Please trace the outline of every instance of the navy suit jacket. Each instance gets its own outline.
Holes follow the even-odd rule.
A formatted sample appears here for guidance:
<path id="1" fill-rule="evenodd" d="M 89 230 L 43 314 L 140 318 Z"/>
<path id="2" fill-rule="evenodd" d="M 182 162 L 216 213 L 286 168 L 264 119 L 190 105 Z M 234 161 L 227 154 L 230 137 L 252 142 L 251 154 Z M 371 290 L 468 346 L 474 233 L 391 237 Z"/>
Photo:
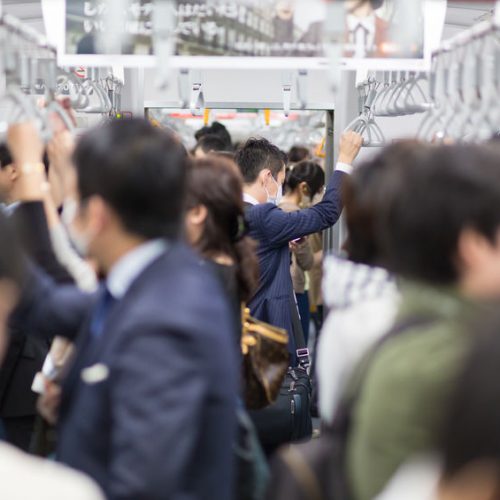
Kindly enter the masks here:
<path id="1" fill-rule="evenodd" d="M 291 309 L 294 305 L 293 287 L 290 271 L 290 258 L 289 241 L 322 231 L 334 225 L 339 218 L 342 210 L 341 187 L 345 173 L 336 171 L 331 178 L 322 201 L 313 207 L 295 212 L 285 212 L 274 205 L 269 203 L 252 206 L 247 209 L 246 216 L 250 231 L 249 235 L 258 242 L 258 255 L 260 266 L 260 279 L 258 288 L 249 304 L 252 315 L 256 318 L 287 330 L 290 336 L 289 349 L 292 355 L 295 351 L 295 343 L 293 337 L 292 314 Z"/>
<path id="2" fill-rule="evenodd" d="M 133 283 L 123 298 L 113 306 L 105 323 L 103 335 L 95 341 L 89 334 L 90 313 L 79 336 L 76 359 L 64 382 L 59 425 L 58 460 L 90 475 L 112 500 L 232 500 L 233 482 L 233 445 L 236 429 L 235 412 L 239 378 L 233 328 L 229 308 L 219 284 L 209 270 L 200 266 L 197 258 L 184 245 L 176 244 L 151 264 Z M 51 316 L 60 331 L 69 334 L 78 316 L 81 321 L 82 303 L 89 309 L 89 299 L 81 297 L 80 306 L 68 290 L 51 291 L 45 283 L 46 299 L 50 302 L 65 299 L 66 314 L 57 309 L 56 315 L 38 311 L 33 315 L 35 323 L 41 321 L 41 335 Z"/>

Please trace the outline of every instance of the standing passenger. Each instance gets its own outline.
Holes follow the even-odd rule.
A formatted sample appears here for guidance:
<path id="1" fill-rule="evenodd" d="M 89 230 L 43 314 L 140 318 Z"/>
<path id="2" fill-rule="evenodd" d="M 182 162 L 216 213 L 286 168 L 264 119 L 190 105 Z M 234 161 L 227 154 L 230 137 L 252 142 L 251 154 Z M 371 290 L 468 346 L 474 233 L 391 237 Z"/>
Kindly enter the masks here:
<path id="1" fill-rule="evenodd" d="M 290 351 L 294 356 L 296 348 L 293 339 L 293 314 L 297 315 L 290 270 L 290 241 L 327 229 L 336 223 L 342 211 L 341 191 L 344 177 L 352 171 L 352 165 L 362 145 L 362 137 L 353 132 L 348 132 L 342 139 L 337 167 L 327 187 L 323 201 L 308 209 L 287 213 L 277 207 L 282 199 L 282 186 L 285 179 L 285 158 L 279 149 L 264 139 L 251 139 L 237 152 L 236 159 L 244 178 L 244 201 L 247 207 L 246 214 L 251 237 L 259 242 L 257 253 L 260 264 L 260 282 L 257 290 L 249 304 L 252 315 L 261 320 L 285 329 L 289 332 L 290 341 L 289 346 Z"/>
<path id="2" fill-rule="evenodd" d="M 390 271 L 404 278 L 401 284 L 402 299 L 395 325 L 409 325 L 404 333 L 386 342 L 379 348 L 366 369 L 361 393 L 354 408 L 352 429 L 349 434 L 347 456 L 348 476 L 355 500 L 370 500 L 380 493 L 399 468 L 417 455 L 431 452 L 439 446 L 438 439 L 440 429 L 444 422 L 449 399 L 458 382 L 465 355 L 474 339 L 474 330 L 469 327 L 469 321 L 485 314 L 500 299 L 500 177 L 498 173 L 498 151 L 492 152 L 484 146 L 466 146 L 427 148 L 405 158 L 404 166 L 393 173 L 397 186 L 384 205 L 378 227 L 383 261 Z M 356 381 L 360 374 L 356 372 L 352 380 Z"/>
<path id="3" fill-rule="evenodd" d="M 239 374 L 233 341 L 229 307 L 220 286 L 210 274 L 201 269 L 195 256 L 180 241 L 188 159 L 183 146 L 169 135 L 140 119 L 109 123 L 88 133 L 77 146 L 74 158 L 77 174 L 77 211 L 71 226 L 72 237 L 81 252 L 95 259 L 106 276 L 106 281 L 79 335 L 76 356 L 64 381 L 58 419 L 58 457 L 60 461 L 87 473 L 98 482 L 109 500 L 164 499 L 233 499 L 233 445 L 236 427 L 235 413 Z M 9 145 L 24 177 L 31 179 L 30 186 L 41 200 L 44 194 L 37 182 L 40 140 L 32 123 L 11 127 Z"/>
<path id="4" fill-rule="evenodd" d="M 310 206 L 313 198 L 322 191 L 325 181 L 324 172 L 318 164 L 308 161 L 303 161 L 293 166 L 288 172 L 285 181 L 285 194 L 282 202 L 279 207 L 286 212 L 296 212 L 302 208 Z M 310 305 L 306 280 L 306 272 L 312 269 L 314 265 L 314 255 L 308 236 L 294 241 L 290 242 L 290 248 L 292 255 L 291 271 L 293 287 L 298 307 L 306 345 L 308 344 L 310 316 Z"/>
<path id="5" fill-rule="evenodd" d="M 240 344 L 241 324 L 241 305 L 250 299 L 258 283 L 258 262 L 255 253 L 255 244 L 247 235 L 242 197 L 242 179 L 236 165 L 229 160 L 212 155 L 205 159 L 194 161 L 188 180 L 186 226 L 188 240 L 215 272 L 223 285 L 230 301 L 238 348 Z"/>

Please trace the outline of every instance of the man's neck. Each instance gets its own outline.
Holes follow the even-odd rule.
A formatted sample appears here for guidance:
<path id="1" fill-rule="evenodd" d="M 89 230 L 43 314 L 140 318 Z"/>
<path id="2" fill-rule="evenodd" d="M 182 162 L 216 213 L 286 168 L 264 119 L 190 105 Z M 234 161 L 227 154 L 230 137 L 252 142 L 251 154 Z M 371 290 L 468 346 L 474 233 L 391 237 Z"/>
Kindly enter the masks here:
<path id="1" fill-rule="evenodd" d="M 375 14 L 375 13 L 370 3 L 371 2 L 366 2 L 353 9 L 352 14 L 359 18 L 366 18 L 371 16 Z"/>
<path id="2" fill-rule="evenodd" d="M 142 238 L 127 235 L 120 238 L 115 238 L 112 245 L 109 246 L 107 251 L 101 260 L 102 268 L 106 274 L 110 272 L 114 265 L 124 257 L 124 256 L 133 251 L 143 244 L 147 242 L 147 240 Z"/>
<path id="3" fill-rule="evenodd" d="M 256 185 L 250 185 L 246 184 L 248 185 L 244 185 L 243 192 L 249 196 L 253 198 L 260 203 L 265 203 L 266 200 L 263 201 L 261 198 L 262 196 L 262 189 Z"/>

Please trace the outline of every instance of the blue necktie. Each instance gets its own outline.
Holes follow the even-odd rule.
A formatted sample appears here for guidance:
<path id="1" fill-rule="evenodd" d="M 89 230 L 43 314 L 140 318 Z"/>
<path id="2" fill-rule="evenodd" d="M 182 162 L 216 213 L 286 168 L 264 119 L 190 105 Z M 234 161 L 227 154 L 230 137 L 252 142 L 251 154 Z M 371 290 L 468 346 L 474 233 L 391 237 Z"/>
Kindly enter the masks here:
<path id="1" fill-rule="evenodd" d="M 98 339 L 103 334 L 105 322 L 113 305 L 116 301 L 106 286 L 104 286 L 100 297 L 94 309 L 93 315 L 90 328 L 90 332 L 93 339 Z"/>

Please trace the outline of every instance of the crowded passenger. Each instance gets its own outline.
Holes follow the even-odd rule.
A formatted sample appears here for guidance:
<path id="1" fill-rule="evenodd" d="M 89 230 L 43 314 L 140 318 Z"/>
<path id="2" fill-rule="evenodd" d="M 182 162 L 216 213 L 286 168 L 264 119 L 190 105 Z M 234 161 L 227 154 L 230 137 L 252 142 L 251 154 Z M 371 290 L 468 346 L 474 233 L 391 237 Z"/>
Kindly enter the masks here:
<path id="1" fill-rule="evenodd" d="M 236 339 L 239 346 L 241 330 L 241 305 L 250 299 L 258 283 L 259 272 L 257 259 L 255 253 L 255 244 L 247 235 L 242 195 L 243 183 L 238 167 L 228 160 L 211 155 L 206 159 L 194 161 L 188 176 L 186 226 L 186 232 L 189 242 L 197 251 L 220 279 L 230 301 Z"/>
<path id="2" fill-rule="evenodd" d="M 57 419 L 58 431 L 57 459 L 87 474 L 101 486 L 108 498 L 174 498 L 189 495 L 203 499 L 208 491 L 217 498 L 232 498 L 233 459 L 232 446 L 235 434 L 235 411 L 238 388 L 238 372 L 230 310 L 220 285 L 179 240 L 182 232 L 184 198 L 188 160 L 182 145 L 166 133 L 139 119 L 125 122 L 114 122 L 91 131 L 78 143 L 74 156 L 77 179 L 77 210 L 70 224 L 73 240 L 82 253 L 95 259 L 106 280 L 97 296 L 92 299 L 74 290 L 56 289 L 57 296 L 65 300 L 57 305 L 51 297 L 54 287 L 46 280 L 37 282 L 26 292 L 31 300 L 22 304 L 33 325 L 48 321 L 54 331 L 75 336 L 80 329 L 76 356 L 64 381 L 59 406 L 54 382 L 46 381 L 49 400 L 45 405 L 48 419 Z M 40 140 L 34 127 L 30 123 L 13 126 L 9 132 L 9 146 L 16 164 L 20 165 L 27 198 L 34 202 L 43 200 L 43 172 L 39 168 L 42 150 Z M 174 448 L 175 460 L 159 460 L 170 455 Z M 43 293 L 46 303 L 42 310 L 39 293 Z"/>
<path id="3" fill-rule="evenodd" d="M 195 133 L 195 137 L 196 141 L 200 141 L 204 136 L 216 137 L 222 142 L 224 146 L 221 150 L 226 151 L 232 151 L 233 147 L 231 135 L 227 129 L 222 123 L 215 121 L 211 125 L 203 127 Z"/>
<path id="4" fill-rule="evenodd" d="M 340 399 L 353 370 L 371 346 L 379 340 L 393 325 L 399 303 L 399 293 L 395 278 L 383 267 L 383 257 L 379 242 L 377 222 L 384 204 L 390 195 L 397 187 L 397 181 L 404 178 L 396 173 L 408 163 L 424 147 L 418 143 L 406 142 L 390 146 L 372 160 L 359 167 L 345 185 L 344 194 L 346 224 L 349 236 L 346 246 L 347 259 L 329 255 L 325 261 L 324 296 L 329 312 L 322 331 L 317 353 L 318 359 L 317 371 L 320 394 L 320 415 L 324 421 L 332 423 Z"/>
<path id="5" fill-rule="evenodd" d="M 484 318 L 475 325 L 471 335 L 475 337 L 471 351 L 467 355 L 464 366 L 459 375 L 450 400 L 442 426 L 438 434 L 438 450 L 432 454 L 417 457 L 403 465 L 384 492 L 376 500 L 398 500 L 402 498 L 409 500 L 494 500 L 499 498 L 500 490 L 499 480 L 500 470 L 500 440 L 498 434 L 498 423 L 500 416 L 498 393 L 500 342 L 500 325 L 498 314 L 491 318 Z"/>
<path id="6" fill-rule="evenodd" d="M 358 154 L 362 141 L 360 136 L 352 132 L 343 136 L 337 167 L 327 187 L 323 200 L 311 208 L 287 213 L 277 208 L 281 202 L 285 175 L 286 158 L 280 150 L 265 139 L 249 139 L 236 155 L 236 160 L 242 173 L 244 182 L 244 199 L 246 206 L 246 216 L 249 226 L 249 235 L 259 243 L 257 251 L 260 265 L 260 280 L 259 285 L 249 304 L 252 314 L 259 319 L 287 330 L 290 336 L 290 353 L 295 357 L 295 348 L 293 338 L 293 318 L 298 316 L 290 271 L 290 242 L 331 227 L 340 217 L 342 206 L 340 192 L 344 178 L 352 169 L 352 164 Z"/>
<path id="7" fill-rule="evenodd" d="M 226 147 L 224 141 L 215 135 L 203 135 L 199 140 L 196 145 L 193 151 L 194 158 L 205 158 L 208 154 L 218 152 L 224 151 Z"/>
<path id="8" fill-rule="evenodd" d="M 2 480 L 1 497 L 6 500 L 35 498 L 61 500 L 72 498 L 76 500 L 100 500 L 104 498 L 95 484 L 82 474 L 62 465 L 45 461 L 28 455 L 12 445 L 1 442 L 0 447 L 0 467 Z M 4 357 L 9 345 L 9 334 L 8 321 L 11 314 L 21 293 L 25 270 L 20 246 L 17 241 L 17 236 L 11 223 L 0 213 L 0 233 L 4 242 L 9 242 L 0 246 L 0 364 L 5 363 Z"/>
<path id="9" fill-rule="evenodd" d="M 284 186 L 284 195 L 279 207 L 286 212 L 295 212 L 303 208 L 311 207 L 312 198 L 321 193 L 325 183 L 325 176 L 321 167 L 313 162 L 303 161 L 291 167 L 287 173 Z M 309 236 L 290 241 L 290 248 L 292 255 L 291 273 L 293 285 L 306 345 L 308 344 L 310 319 L 310 304 L 306 281 L 306 271 L 309 271 L 322 260 L 315 255 L 309 241 Z"/>
<path id="10" fill-rule="evenodd" d="M 418 455 L 438 449 L 439 430 L 443 424 L 452 392 L 457 383 L 464 358 L 474 338 L 474 330 L 469 327 L 471 321 L 489 311 L 500 297 L 500 178 L 498 174 L 498 153 L 483 147 L 469 145 L 448 147 L 419 147 L 414 154 L 405 157 L 404 167 L 392 171 L 397 187 L 383 205 L 377 229 L 380 240 L 382 263 L 392 272 L 403 278 L 400 286 L 402 297 L 396 320 L 397 335 L 378 346 L 369 363 L 364 362 L 356 372 L 346 394 L 361 390 L 358 381 L 362 379 L 362 390 L 354 406 L 353 425 L 348 437 L 347 472 L 354 499 L 371 499 L 381 492 L 401 465 Z"/>

